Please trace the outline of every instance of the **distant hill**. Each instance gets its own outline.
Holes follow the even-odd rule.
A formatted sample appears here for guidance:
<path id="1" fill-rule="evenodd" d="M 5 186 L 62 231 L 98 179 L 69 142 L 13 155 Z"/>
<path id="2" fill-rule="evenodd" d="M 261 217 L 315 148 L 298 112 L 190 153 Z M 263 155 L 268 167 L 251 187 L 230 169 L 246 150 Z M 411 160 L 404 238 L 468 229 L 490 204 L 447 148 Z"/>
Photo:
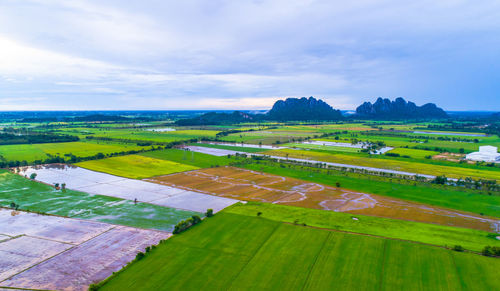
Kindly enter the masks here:
<path id="1" fill-rule="evenodd" d="M 397 98 L 393 101 L 379 97 L 375 103 L 365 102 L 357 108 L 355 117 L 369 119 L 414 119 L 443 118 L 447 118 L 448 116 L 444 110 L 432 103 L 428 103 L 419 107 L 415 103 L 407 101 L 400 97 Z"/>
<path id="2" fill-rule="evenodd" d="M 225 113 L 209 112 L 197 117 L 186 119 L 181 119 L 176 122 L 177 125 L 216 125 L 240 123 L 244 122 L 269 121 L 287 121 L 332 120 L 338 120 L 343 118 L 341 112 L 333 108 L 322 100 L 311 97 L 307 98 L 304 97 L 300 98 L 289 98 L 275 102 L 271 110 L 266 114 L 256 114 L 246 113 L 239 111 L 235 111 L 232 113 Z"/>
<path id="3" fill-rule="evenodd" d="M 275 103 L 270 111 L 266 114 L 266 119 L 280 121 L 295 121 L 318 120 L 338 120 L 343 118 L 341 112 L 333 108 L 325 102 L 320 99 L 316 99 L 312 97 L 307 98 L 304 97 L 300 98 L 288 98 L 284 101 L 280 100 Z"/>

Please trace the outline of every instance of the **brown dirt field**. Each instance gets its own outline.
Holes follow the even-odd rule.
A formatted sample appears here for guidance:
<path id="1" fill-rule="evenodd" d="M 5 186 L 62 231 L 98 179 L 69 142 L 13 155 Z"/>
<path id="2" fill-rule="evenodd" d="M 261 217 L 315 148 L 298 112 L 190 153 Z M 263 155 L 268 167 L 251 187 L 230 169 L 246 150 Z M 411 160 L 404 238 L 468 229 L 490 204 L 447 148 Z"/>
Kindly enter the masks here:
<path id="1" fill-rule="evenodd" d="M 148 181 L 201 192 L 213 195 L 242 200 L 275 203 L 303 207 L 360 214 L 444 225 L 462 227 L 490 231 L 494 231 L 500 229 L 500 221 L 490 218 L 482 217 L 478 215 L 421 204 L 377 195 L 361 193 L 286 177 L 282 177 L 248 170 L 230 167 L 219 167 L 175 174 L 148 179 Z"/>
<path id="2" fill-rule="evenodd" d="M 463 158 L 465 157 L 465 154 L 461 154 L 445 152 L 446 153 L 441 153 L 433 156 L 432 159 L 437 160 L 445 160 L 454 162 L 458 162 Z"/>

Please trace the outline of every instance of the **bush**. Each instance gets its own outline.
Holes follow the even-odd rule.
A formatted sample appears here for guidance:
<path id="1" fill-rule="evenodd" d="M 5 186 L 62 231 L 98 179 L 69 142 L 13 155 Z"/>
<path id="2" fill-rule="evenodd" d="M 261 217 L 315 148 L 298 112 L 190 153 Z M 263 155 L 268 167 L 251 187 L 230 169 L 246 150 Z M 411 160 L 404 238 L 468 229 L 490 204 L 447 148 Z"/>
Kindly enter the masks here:
<path id="1" fill-rule="evenodd" d="M 484 256 L 488 256 L 492 257 L 496 256 L 500 256 L 500 247 L 497 247 L 485 246 L 482 251 L 482 253 Z"/>
<path id="2" fill-rule="evenodd" d="M 443 175 L 442 176 L 438 176 L 433 179 L 432 182 L 432 183 L 442 185 L 446 184 L 447 180 L 447 177 Z"/>
<path id="3" fill-rule="evenodd" d="M 206 217 L 211 217 L 215 214 L 213 214 L 213 209 L 207 209 L 206 214 L 205 213 Z"/>
<path id="4" fill-rule="evenodd" d="M 138 252 L 135 259 L 138 260 L 136 261 L 140 260 L 145 257 L 145 254 L 143 252 L 139 252 L 139 254 Z"/>
<path id="5" fill-rule="evenodd" d="M 459 252 L 463 252 L 464 250 L 464 248 L 460 245 L 455 245 L 453 248 L 453 250 Z"/>
<path id="6" fill-rule="evenodd" d="M 30 179 L 33 180 L 36 178 L 37 174 L 36 173 L 32 173 L 30 176 Z"/>
<path id="7" fill-rule="evenodd" d="M 178 234 L 188 229 L 192 226 L 201 222 L 202 221 L 200 217 L 197 214 L 186 220 L 179 222 L 174 228 L 173 234 Z"/>

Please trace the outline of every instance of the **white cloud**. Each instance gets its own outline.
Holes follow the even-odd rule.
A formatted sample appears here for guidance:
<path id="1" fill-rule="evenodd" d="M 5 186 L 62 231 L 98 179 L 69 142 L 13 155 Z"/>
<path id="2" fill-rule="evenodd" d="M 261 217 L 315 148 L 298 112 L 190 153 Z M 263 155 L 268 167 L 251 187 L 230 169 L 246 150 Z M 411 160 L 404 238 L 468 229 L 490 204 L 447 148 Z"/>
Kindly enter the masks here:
<path id="1" fill-rule="evenodd" d="M 218 106 L 226 108 L 243 104 L 251 108 L 268 105 L 273 97 L 310 96 L 323 97 L 339 108 L 354 107 L 366 98 L 405 96 L 417 102 L 433 101 L 452 110 L 466 106 L 471 95 L 484 104 L 496 99 L 500 87 L 491 76 L 500 74 L 498 51 L 500 47 L 500 1 L 487 0 L 477 3 L 459 0 L 405 2 L 393 0 L 332 1 L 326 0 L 291 1 L 281 0 L 237 1 L 161 1 L 35 0 L 27 1 L 5 0 L 0 2 L 0 99 L 44 96 L 40 106 L 81 106 L 135 108 L 146 105 L 156 109 L 176 108 L 189 101 L 191 107 Z"/>

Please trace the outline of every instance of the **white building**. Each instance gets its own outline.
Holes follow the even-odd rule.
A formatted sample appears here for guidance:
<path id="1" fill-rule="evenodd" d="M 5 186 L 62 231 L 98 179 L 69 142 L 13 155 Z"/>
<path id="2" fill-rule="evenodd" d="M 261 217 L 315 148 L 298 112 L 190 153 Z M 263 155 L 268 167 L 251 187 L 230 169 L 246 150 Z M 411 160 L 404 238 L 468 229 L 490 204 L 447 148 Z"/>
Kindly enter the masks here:
<path id="1" fill-rule="evenodd" d="M 480 146 L 478 152 L 474 152 L 466 155 L 466 159 L 475 161 L 496 162 L 500 162 L 500 155 L 498 151 L 497 147 L 491 146 Z"/>

